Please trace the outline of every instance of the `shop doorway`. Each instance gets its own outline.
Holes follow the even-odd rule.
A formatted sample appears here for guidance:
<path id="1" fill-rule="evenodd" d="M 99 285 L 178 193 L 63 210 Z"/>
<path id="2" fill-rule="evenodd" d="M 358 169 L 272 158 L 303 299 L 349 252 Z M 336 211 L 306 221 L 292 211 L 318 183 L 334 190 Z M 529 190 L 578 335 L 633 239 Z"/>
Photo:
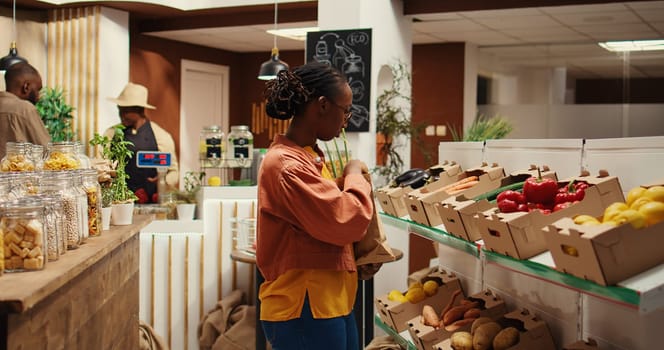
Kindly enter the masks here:
<path id="1" fill-rule="evenodd" d="M 227 134 L 229 121 L 229 67 L 225 66 L 186 60 L 181 60 L 181 99 L 180 122 L 180 147 L 179 151 L 180 159 L 180 183 L 182 187 L 184 174 L 188 171 L 201 171 L 199 161 L 199 138 L 201 130 L 206 126 L 217 125 Z"/>

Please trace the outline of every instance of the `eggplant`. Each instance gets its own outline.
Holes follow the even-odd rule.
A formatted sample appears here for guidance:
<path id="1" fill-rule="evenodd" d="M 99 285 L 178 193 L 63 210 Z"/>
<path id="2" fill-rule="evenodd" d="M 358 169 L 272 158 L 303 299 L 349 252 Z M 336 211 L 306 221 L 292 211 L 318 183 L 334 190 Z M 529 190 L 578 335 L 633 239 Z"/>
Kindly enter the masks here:
<path id="1" fill-rule="evenodd" d="M 422 172 L 418 172 L 416 176 L 413 177 L 406 181 L 403 182 L 398 186 L 403 187 L 407 187 L 409 186 L 414 189 L 417 189 L 427 184 L 431 176 L 428 172 L 424 171 Z"/>
<path id="2" fill-rule="evenodd" d="M 399 175 L 398 177 L 394 179 L 394 183 L 398 186 L 401 186 L 401 184 L 414 178 L 422 176 L 422 172 L 423 173 L 427 172 L 423 169 L 419 168 L 413 168 Z"/>

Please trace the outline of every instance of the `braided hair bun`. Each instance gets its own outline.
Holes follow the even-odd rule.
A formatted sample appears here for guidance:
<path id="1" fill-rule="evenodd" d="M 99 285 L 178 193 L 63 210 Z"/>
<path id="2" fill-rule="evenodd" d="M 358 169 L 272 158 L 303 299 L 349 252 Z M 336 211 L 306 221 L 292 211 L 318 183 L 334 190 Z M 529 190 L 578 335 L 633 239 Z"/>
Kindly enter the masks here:
<path id="1" fill-rule="evenodd" d="M 302 106 L 307 102 L 309 93 L 303 85 L 301 80 L 298 76 L 291 72 L 284 70 L 278 73 L 275 79 L 267 82 L 264 94 L 267 101 L 266 106 L 266 111 L 269 117 L 281 120 L 289 120 L 296 112 L 297 107 Z"/>
<path id="2" fill-rule="evenodd" d="M 274 80 L 267 81 L 264 96 L 266 100 L 266 111 L 267 115 L 275 119 L 286 120 L 301 113 L 308 102 L 320 96 L 332 97 L 336 96 L 340 93 L 342 85 L 346 83 L 346 79 L 337 69 L 326 64 L 315 62 L 311 62 L 296 68 L 293 72 L 284 70 L 279 72 Z"/>

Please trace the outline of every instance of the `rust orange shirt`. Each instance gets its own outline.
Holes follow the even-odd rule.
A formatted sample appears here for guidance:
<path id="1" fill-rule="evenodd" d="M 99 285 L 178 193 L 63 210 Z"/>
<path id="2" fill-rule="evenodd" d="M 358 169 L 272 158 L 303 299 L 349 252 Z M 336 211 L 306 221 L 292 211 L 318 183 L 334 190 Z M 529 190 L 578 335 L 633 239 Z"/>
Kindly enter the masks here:
<path id="1" fill-rule="evenodd" d="M 257 246 L 257 264 L 266 280 L 261 286 L 259 293 L 261 304 L 261 320 L 282 321 L 299 317 L 306 293 L 308 294 L 314 318 L 328 318 L 346 315 L 352 310 L 357 286 L 357 276 L 352 247 L 352 243 L 362 238 L 372 217 L 373 203 L 371 196 L 371 186 L 359 173 L 345 177 L 343 192 L 339 189 L 325 168 L 323 154 L 317 149 L 305 149 L 294 144 L 283 135 L 278 135 L 263 161 L 259 172 Z"/>

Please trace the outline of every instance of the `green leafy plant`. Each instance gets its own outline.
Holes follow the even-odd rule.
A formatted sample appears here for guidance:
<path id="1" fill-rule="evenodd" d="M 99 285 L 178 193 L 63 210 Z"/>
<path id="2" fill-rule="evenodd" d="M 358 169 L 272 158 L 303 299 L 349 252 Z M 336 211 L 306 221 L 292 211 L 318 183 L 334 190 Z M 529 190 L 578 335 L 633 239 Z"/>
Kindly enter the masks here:
<path id="1" fill-rule="evenodd" d="M 462 134 L 460 128 L 456 128 L 448 125 L 453 141 L 483 141 L 491 139 L 501 139 L 507 136 L 513 129 L 512 124 L 501 116 L 495 116 L 490 118 L 483 114 L 478 113 L 473 122 L 466 131 Z"/>
<path id="2" fill-rule="evenodd" d="M 398 137 L 403 136 L 412 141 L 423 154 L 426 162 L 431 162 L 431 153 L 426 149 L 421 136 L 426 128 L 425 124 L 413 124 L 410 118 L 410 108 L 412 101 L 410 94 L 410 88 L 412 84 L 411 74 L 406 64 L 399 61 L 390 66 L 393 78 L 391 87 L 382 91 L 377 98 L 377 124 L 376 132 L 384 137 L 384 142 L 377 151 L 379 155 L 379 164 L 372 172 L 388 179 L 398 176 L 403 170 L 404 161 L 399 153 L 399 148 L 405 146 L 397 143 Z"/>
<path id="3" fill-rule="evenodd" d="M 183 201 L 187 203 L 196 203 L 196 195 L 203 185 L 203 180 L 205 176 L 204 172 L 189 171 L 185 173 L 183 180 L 184 180 L 184 191 L 176 191 L 176 197 L 178 201 Z"/>
<path id="4" fill-rule="evenodd" d="M 44 87 L 41 92 L 41 96 L 36 107 L 48 132 L 53 142 L 70 141 L 74 140 L 76 136 L 73 127 L 73 114 L 74 108 L 65 102 L 64 90 L 58 87 L 54 88 Z"/>
<path id="5" fill-rule="evenodd" d="M 96 133 L 90 142 L 91 146 L 100 146 L 102 157 L 110 161 L 114 168 L 116 174 L 109 187 L 109 194 L 113 203 L 126 203 L 135 201 L 137 198 L 133 191 L 130 190 L 127 184 L 129 176 L 126 172 L 126 165 L 134 153 L 129 148 L 133 143 L 124 139 L 124 126 L 120 124 L 113 127 L 113 135 L 110 139 L 106 136 L 103 136 Z"/>

